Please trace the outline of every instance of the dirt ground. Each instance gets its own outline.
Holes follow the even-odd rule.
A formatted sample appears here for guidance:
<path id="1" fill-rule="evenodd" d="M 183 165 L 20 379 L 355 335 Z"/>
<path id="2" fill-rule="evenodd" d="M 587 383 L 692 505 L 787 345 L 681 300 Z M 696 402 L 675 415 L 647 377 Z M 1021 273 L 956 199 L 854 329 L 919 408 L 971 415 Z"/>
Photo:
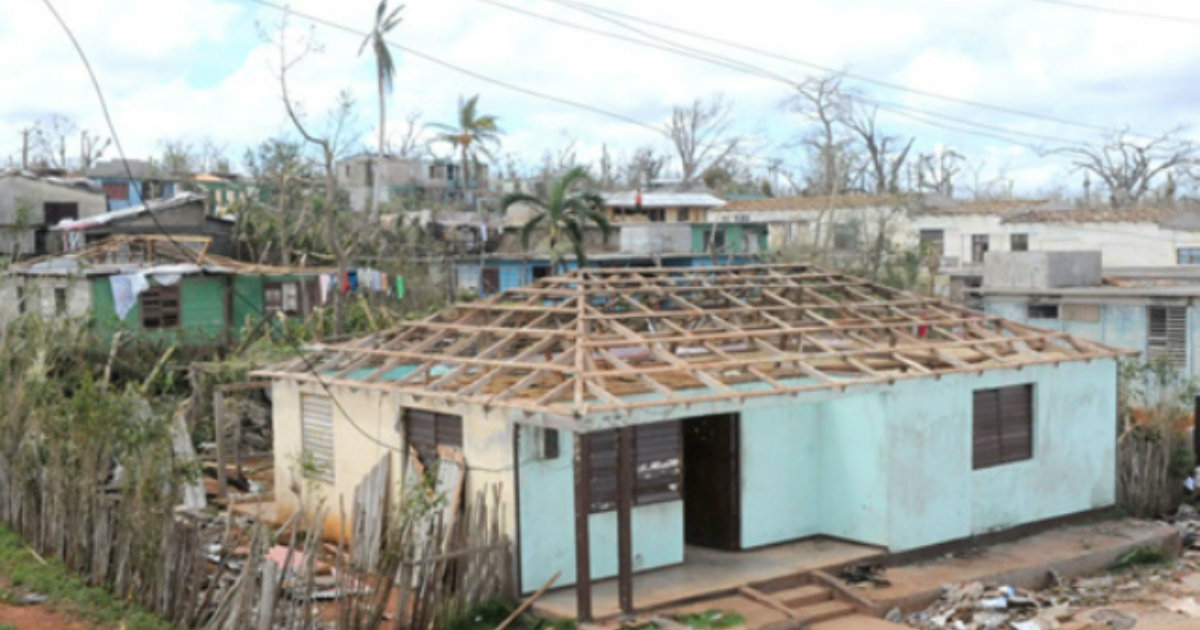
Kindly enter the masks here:
<path id="1" fill-rule="evenodd" d="M 88 630 L 91 626 L 86 625 L 71 617 L 52 610 L 45 604 L 22 606 L 14 606 L 0 603 L 0 626 L 10 626 L 20 630 Z"/>

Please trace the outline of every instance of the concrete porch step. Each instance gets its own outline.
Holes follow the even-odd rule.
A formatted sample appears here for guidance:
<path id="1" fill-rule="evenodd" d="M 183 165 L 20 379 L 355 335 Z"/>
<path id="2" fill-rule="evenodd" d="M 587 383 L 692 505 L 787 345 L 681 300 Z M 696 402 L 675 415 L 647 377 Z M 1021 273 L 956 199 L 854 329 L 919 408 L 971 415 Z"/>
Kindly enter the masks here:
<path id="1" fill-rule="evenodd" d="M 827 588 L 819 585 L 811 584 L 789 588 L 768 594 L 786 606 L 793 609 L 833 599 L 833 593 Z"/>
<path id="2" fill-rule="evenodd" d="M 829 600 L 792 609 L 802 619 L 812 624 L 854 614 L 856 612 L 853 606 L 845 602 L 837 600 Z"/>

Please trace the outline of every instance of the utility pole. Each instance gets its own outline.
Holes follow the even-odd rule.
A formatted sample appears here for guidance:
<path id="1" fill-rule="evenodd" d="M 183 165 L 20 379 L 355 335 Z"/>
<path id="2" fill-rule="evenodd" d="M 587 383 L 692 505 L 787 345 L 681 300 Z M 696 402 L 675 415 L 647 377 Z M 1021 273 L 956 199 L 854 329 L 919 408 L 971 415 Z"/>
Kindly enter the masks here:
<path id="1" fill-rule="evenodd" d="M 22 170 L 28 170 L 29 146 L 29 138 L 32 128 L 27 127 L 22 129 L 22 142 L 21 165 Z"/>

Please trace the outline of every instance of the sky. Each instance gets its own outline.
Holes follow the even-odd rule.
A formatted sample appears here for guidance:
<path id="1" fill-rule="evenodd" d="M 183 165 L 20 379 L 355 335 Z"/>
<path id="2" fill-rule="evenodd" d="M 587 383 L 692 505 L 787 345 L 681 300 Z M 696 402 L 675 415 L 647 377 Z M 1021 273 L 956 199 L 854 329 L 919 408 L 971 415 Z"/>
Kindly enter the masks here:
<path id="1" fill-rule="evenodd" d="M 1101 140 L 1105 129 L 1127 128 L 1149 137 L 1182 126 L 1189 137 L 1200 138 L 1190 126 L 1200 95 L 1200 7 L 1190 0 L 1078 0 L 1094 6 L 1174 16 L 1184 20 L 1166 20 L 1087 10 L 1044 0 L 738 0 L 591 0 L 596 4 L 648 22 L 606 20 L 552 0 L 408 0 L 391 41 L 413 51 L 393 50 L 397 66 L 394 91 L 387 100 L 389 134 L 395 139 L 406 115 L 419 112 L 422 122 L 453 122 L 459 97 L 480 94 L 480 111 L 496 115 L 505 133 L 497 156 L 527 171 L 572 142 L 581 161 L 595 160 L 603 146 L 618 159 L 645 145 L 670 149 L 660 130 L 674 106 L 720 94 L 733 103 L 734 126 L 747 140 L 759 165 L 776 158 L 789 170 L 800 171 L 805 160 L 794 142 L 808 130 L 806 119 L 786 108 L 795 82 L 825 74 L 802 62 L 846 72 L 844 83 L 873 103 L 906 107 L 907 116 L 881 110 L 878 123 L 887 134 L 916 138 L 915 151 L 954 150 L 970 158 L 959 187 L 1010 180 L 1015 194 L 1036 195 L 1077 188 L 1082 177 L 1054 147 Z M 239 164 L 246 149 L 272 137 L 295 135 L 280 98 L 278 41 L 283 12 L 245 0 L 51 0 L 78 39 L 98 76 L 127 156 L 156 157 L 166 141 L 215 145 Z M 5 0 L 0 27 L 0 87 L 0 163 L 20 153 L 21 129 L 54 113 L 108 136 L 97 99 L 80 59 L 42 0 Z M 292 0 L 285 40 L 291 53 L 307 38 L 321 45 L 289 70 L 289 87 L 306 123 L 320 134 L 343 89 L 355 98 L 354 150 L 375 150 L 378 120 L 374 59 L 359 50 L 361 37 L 307 21 L 303 12 L 365 32 L 372 26 L 376 0 Z M 685 45 L 754 66 L 749 72 L 571 28 L 504 8 L 500 4 L 557 20 L 664 45 Z M 591 106 L 639 124 L 505 89 L 481 76 Z M 667 31 L 649 22 L 700 33 L 766 51 L 769 56 Z M 923 95 L 919 91 L 1030 113 L 1052 120 L 1001 112 Z M 964 131 L 1024 133 L 1019 142 Z M 415 55 L 426 54 L 469 71 L 473 77 Z M 897 90 L 853 77 L 905 87 Z"/>

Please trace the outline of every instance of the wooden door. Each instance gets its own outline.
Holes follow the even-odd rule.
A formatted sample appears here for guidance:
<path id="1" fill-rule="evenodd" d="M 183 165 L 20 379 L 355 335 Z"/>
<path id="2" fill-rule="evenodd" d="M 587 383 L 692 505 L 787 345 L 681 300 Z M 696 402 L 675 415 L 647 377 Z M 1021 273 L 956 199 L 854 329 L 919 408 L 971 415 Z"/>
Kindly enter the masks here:
<path id="1" fill-rule="evenodd" d="M 740 501 L 738 415 L 732 414 L 683 420 L 685 542 L 692 545 L 731 550 L 740 548 Z"/>
<path id="2" fill-rule="evenodd" d="M 494 294 L 499 292 L 500 286 L 500 277 L 498 268 L 483 268 L 481 271 L 481 295 L 485 296 Z"/>

